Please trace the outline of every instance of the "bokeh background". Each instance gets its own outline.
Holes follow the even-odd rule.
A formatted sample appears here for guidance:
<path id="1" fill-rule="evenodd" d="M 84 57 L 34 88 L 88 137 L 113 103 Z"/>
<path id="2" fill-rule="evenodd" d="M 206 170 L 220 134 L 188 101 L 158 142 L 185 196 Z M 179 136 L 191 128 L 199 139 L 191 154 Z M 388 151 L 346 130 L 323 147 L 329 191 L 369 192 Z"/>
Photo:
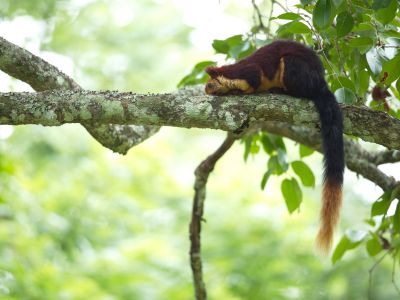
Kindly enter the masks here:
<path id="1" fill-rule="evenodd" d="M 191 207 L 194 168 L 223 141 L 225 134 L 211 130 L 164 128 L 156 135 L 122 156 L 102 147 L 79 125 L 65 125 L 53 128 L 38 126 L 0 127 L 0 299 L 70 300 L 91 299 L 107 300 L 126 299 L 193 299 L 189 253 L 188 229 Z M 336 264 L 314 252 L 314 238 L 317 232 L 321 175 L 321 155 L 314 154 L 306 159 L 317 177 L 317 188 L 305 190 L 300 212 L 289 215 L 280 192 L 279 180 L 270 179 L 265 190 L 261 191 L 260 182 L 266 168 L 267 158 L 260 155 L 243 160 L 243 144 L 238 143 L 219 163 L 210 178 L 203 231 L 203 254 L 206 281 L 211 299 L 367 299 L 395 299 L 399 297 L 392 283 L 392 261 L 388 259 L 375 266 L 377 258 L 370 258 L 362 248 L 348 254 Z M 197 61 L 215 59 L 211 45 L 212 40 L 247 32 L 254 22 L 251 1 L 181 0 L 40 0 L 2 0 L 0 4 L 0 35 L 51 62 L 73 78 L 85 89 L 145 92 L 163 92 L 175 90 L 179 82 Z M 368 228 L 362 217 L 368 215 L 370 203 L 382 193 L 370 183 L 347 171 L 345 182 L 345 201 L 338 237 L 346 230 Z M 28 85 L 12 79 L 0 71 L 0 91 L 32 91 Z M 298 147 L 286 140 L 290 160 L 299 159 Z M 258 4 L 265 9 L 270 5 L 266 1 Z"/>

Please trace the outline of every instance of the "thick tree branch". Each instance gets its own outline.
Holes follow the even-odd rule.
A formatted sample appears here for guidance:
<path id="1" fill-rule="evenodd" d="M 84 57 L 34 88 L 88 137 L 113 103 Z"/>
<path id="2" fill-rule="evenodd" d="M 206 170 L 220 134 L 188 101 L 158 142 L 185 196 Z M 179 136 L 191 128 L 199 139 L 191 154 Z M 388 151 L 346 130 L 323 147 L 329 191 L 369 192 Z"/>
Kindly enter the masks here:
<path id="1" fill-rule="evenodd" d="M 65 123 L 108 124 L 127 124 L 208 128 L 230 131 L 240 128 L 248 122 L 268 120 L 283 122 L 293 125 L 301 125 L 311 128 L 319 127 L 319 117 L 312 102 L 307 100 L 298 99 L 285 95 L 271 94 L 236 96 L 213 97 L 204 95 L 200 96 L 191 96 L 198 92 L 187 90 L 179 93 L 161 94 L 142 94 L 122 93 L 107 91 L 102 92 L 86 91 L 49 91 L 38 93 L 0 93 L 0 124 L 18 125 L 23 124 L 39 124 L 51 126 L 57 126 Z M 344 133 L 358 137 L 364 140 L 380 144 L 390 149 L 400 149 L 400 120 L 394 118 L 383 112 L 375 111 L 366 107 L 361 107 L 342 105 L 344 117 Z"/>
<path id="2" fill-rule="evenodd" d="M 54 66 L 45 61 L 39 57 L 20 47 L 0 37 L 0 69 L 4 72 L 11 76 L 29 84 L 35 91 L 54 90 L 59 89 L 78 90 L 82 88 L 71 78 L 63 73 Z"/>
<path id="3" fill-rule="evenodd" d="M 230 149 L 234 142 L 239 136 L 228 133 L 227 137 L 218 149 L 199 164 L 195 171 L 195 183 L 194 185 L 195 193 L 193 201 L 192 217 L 189 229 L 191 245 L 190 252 L 190 256 L 196 299 L 199 300 L 203 300 L 207 299 L 207 294 L 205 284 L 203 280 L 202 262 L 201 255 L 201 222 L 203 221 L 204 203 L 206 195 L 206 185 L 210 174 L 213 170 L 218 160 Z"/>
<path id="4" fill-rule="evenodd" d="M 400 184 L 392 177 L 388 176 L 378 169 L 378 165 L 375 161 L 371 161 L 370 158 L 376 156 L 366 151 L 357 143 L 349 139 L 345 138 L 344 142 L 346 165 L 348 169 L 375 183 L 385 191 L 391 189 L 392 189 Z M 320 134 L 317 130 L 304 127 L 291 125 L 279 122 L 262 122 L 258 128 L 275 134 L 281 135 L 303 144 L 320 152 L 322 152 Z"/>
<path id="5" fill-rule="evenodd" d="M 385 150 L 380 152 L 372 153 L 370 155 L 370 161 L 377 165 L 389 163 L 393 163 L 398 162 L 400 161 L 400 151 L 398 150 Z"/>
<path id="6" fill-rule="evenodd" d="M 0 37 L 0 69 L 11 76 L 27 83 L 35 90 L 39 92 L 47 90 L 80 90 L 81 88 L 74 80 L 50 64 L 39 57 L 20 47 Z M 95 126 L 85 126 L 89 133 L 104 146 L 114 151 L 125 155 L 131 147 L 141 142 L 157 132 L 159 128 L 146 126 L 133 126 L 102 124 Z"/>

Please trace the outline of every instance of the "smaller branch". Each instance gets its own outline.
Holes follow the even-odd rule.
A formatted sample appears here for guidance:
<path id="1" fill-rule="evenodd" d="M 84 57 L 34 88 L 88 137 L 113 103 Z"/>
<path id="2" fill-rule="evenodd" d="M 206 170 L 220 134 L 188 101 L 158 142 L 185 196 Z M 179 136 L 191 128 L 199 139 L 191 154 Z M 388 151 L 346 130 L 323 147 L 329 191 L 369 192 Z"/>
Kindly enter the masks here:
<path id="1" fill-rule="evenodd" d="M 387 175 L 379 169 L 377 165 L 370 161 L 369 158 L 370 154 L 365 150 L 357 143 L 349 139 L 345 139 L 345 154 L 347 167 L 354 172 L 361 175 L 365 178 L 375 183 L 385 191 L 393 189 L 400 184 L 391 176 Z"/>
<path id="2" fill-rule="evenodd" d="M 258 18 L 259 24 L 259 28 L 265 28 L 265 26 L 262 20 L 262 15 L 259 8 L 255 2 L 255 0 L 252 0 L 252 4 Z M 274 0 L 272 3 L 272 7 L 273 5 Z"/>
<path id="3" fill-rule="evenodd" d="M 388 176 L 379 169 L 378 166 L 370 161 L 370 154 L 366 151 L 357 143 L 349 139 L 345 138 L 344 143 L 346 166 L 352 171 L 375 183 L 385 191 L 400 186 L 400 182 L 397 182 L 393 177 Z M 263 122 L 259 124 L 259 129 L 263 130 L 289 138 L 296 142 L 301 143 L 322 153 L 321 139 L 320 141 L 320 134 L 317 130 L 299 126 L 292 125 L 280 122 Z"/>
<path id="4" fill-rule="evenodd" d="M 373 265 L 369 270 L 369 278 L 368 295 L 368 299 L 373 299 L 372 294 L 372 275 L 374 271 L 376 268 L 390 252 L 391 251 L 386 251 Z"/>
<path id="5" fill-rule="evenodd" d="M 206 185 L 210 174 L 213 170 L 218 160 L 228 151 L 239 136 L 234 134 L 228 133 L 227 137 L 218 149 L 199 164 L 195 171 L 195 183 L 194 185 L 195 193 L 193 201 L 192 217 L 189 229 L 191 245 L 190 252 L 190 258 L 193 277 L 193 282 L 195 290 L 196 300 L 203 300 L 207 299 L 207 293 L 205 284 L 203 278 L 201 251 L 201 222 L 203 221 L 204 203 L 206 195 Z"/>
<path id="6" fill-rule="evenodd" d="M 275 2 L 275 0 L 272 0 L 271 3 L 270 12 L 269 12 L 267 28 L 266 29 L 266 34 L 269 38 L 270 35 L 271 27 L 271 19 L 273 14 Z"/>
<path id="7" fill-rule="evenodd" d="M 286 12 L 289 12 L 290 11 L 288 7 L 286 6 L 286 7 L 281 4 L 280 1 L 273 1 L 273 4 L 276 4 L 280 7 Z M 287 5 L 287 3 L 285 4 Z"/>
<path id="8" fill-rule="evenodd" d="M 393 263 L 392 268 L 392 279 L 391 277 L 392 284 L 394 287 L 397 293 L 400 295 L 400 290 L 397 284 L 395 274 L 396 276 L 396 265 L 397 261 L 396 256 L 396 252 L 395 254 L 392 258 Z"/>
<path id="9" fill-rule="evenodd" d="M 59 70 L 54 66 L 39 57 L 20 47 L 0 37 L 0 69 L 9 75 L 22 81 L 30 85 L 35 91 L 56 90 L 62 89 L 65 90 L 80 90 L 81 88 L 74 80 Z"/>
<path id="10" fill-rule="evenodd" d="M 370 161 L 376 165 L 379 165 L 389 163 L 395 163 L 400 161 L 400 151 L 398 150 L 386 150 L 378 152 L 371 154 L 370 155 Z"/>

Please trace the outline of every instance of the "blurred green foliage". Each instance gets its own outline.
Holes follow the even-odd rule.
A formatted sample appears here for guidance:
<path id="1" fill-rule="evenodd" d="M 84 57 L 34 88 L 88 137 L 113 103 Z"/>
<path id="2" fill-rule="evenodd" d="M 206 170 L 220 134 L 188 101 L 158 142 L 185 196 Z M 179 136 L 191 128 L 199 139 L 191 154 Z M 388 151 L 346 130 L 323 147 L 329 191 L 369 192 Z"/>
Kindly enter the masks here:
<path id="1" fill-rule="evenodd" d="M 0 138 L 0 300 L 97 299 L 192 299 L 193 295 L 188 255 L 188 225 L 191 206 L 193 171 L 196 165 L 218 145 L 223 136 L 209 131 L 163 129 L 156 136 L 131 150 L 125 158 L 100 147 L 78 124 L 55 128 L 27 126 L 16 127 L 9 138 Z M 239 144 L 220 162 L 210 179 L 202 237 L 206 279 L 211 299 L 367 299 L 395 299 L 398 295 L 391 281 L 392 260 L 386 259 L 369 273 L 382 247 L 378 233 L 374 232 L 360 236 L 359 231 L 343 237 L 334 256 L 335 266 L 313 254 L 313 240 L 317 229 L 318 193 L 307 188 L 321 183 L 313 174 L 318 174 L 321 157 L 302 145 L 297 148 L 294 144 L 274 135 L 259 134 L 244 141 L 246 165 L 241 155 L 242 148 Z M 182 11 L 173 1 L 55 1 L 10 0 L 0 2 L 0 18 L 10 20 L 25 14 L 44 21 L 47 36 L 42 42 L 42 49 L 59 53 L 71 58 L 74 64 L 74 77 L 84 88 L 129 90 L 138 92 L 163 91 L 173 87 L 198 57 L 189 44 L 190 28 L 182 22 Z M 317 31 L 323 39 L 332 66 L 328 65 L 329 81 L 335 91 L 345 87 L 354 97 L 366 96 L 370 81 L 379 81 L 383 70 L 395 69 L 383 52 L 376 50 L 378 59 L 367 60 L 374 48 L 366 38 L 376 41 L 376 28 L 368 26 L 372 17 L 384 38 L 396 36 L 397 23 L 378 11 L 393 5 L 391 1 L 318 1 L 317 6 L 329 7 L 328 13 L 320 9 L 312 16 L 315 1 L 302 1 L 299 5 L 324 32 Z M 248 33 L 213 42 L 212 47 L 230 60 L 239 59 L 270 40 L 261 27 L 256 26 Z M 276 31 L 280 37 L 291 37 L 313 44 L 313 29 L 302 14 L 295 12 L 274 17 L 288 22 Z M 362 216 L 368 213 L 369 205 L 364 204 L 350 191 L 346 191 L 352 201 L 345 204 L 343 222 L 347 228 L 355 223 L 362 227 Z M 195 66 L 190 74 L 181 81 L 180 86 L 205 81 L 204 67 L 216 62 L 204 61 Z M 373 217 L 384 214 L 392 195 L 387 192 L 372 208 Z M 334 35 L 352 40 L 352 44 L 337 40 L 346 55 L 337 57 L 335 44 L 329 42 Z M 285 210 L 277 176 L 283 179 L 282 189 L 292 217 Z M 385 226 L 400 229 L 394 219 L 386 218 Z M 366 247 L 349 253 L 345 252 L 359 245 L 365 240 Z M 336 17 L 337 29 L 326 22 Z M 391 89 L 398 84 L 393 77 L 389 77 Z M 371 9 L 362 6 L 367 2 L 375 6 Z M 342 9 L 348 4 L 354 3 L 351 10 Z M 0 127 L 0 133 L 7 132 L 9 127 Z M 264 192 L 260 192 L 259 183 L 261 178 Z M 263 151 L 269 157 L 255 156 Z M 371 218 L 368 224 L 376 225 Z"/>

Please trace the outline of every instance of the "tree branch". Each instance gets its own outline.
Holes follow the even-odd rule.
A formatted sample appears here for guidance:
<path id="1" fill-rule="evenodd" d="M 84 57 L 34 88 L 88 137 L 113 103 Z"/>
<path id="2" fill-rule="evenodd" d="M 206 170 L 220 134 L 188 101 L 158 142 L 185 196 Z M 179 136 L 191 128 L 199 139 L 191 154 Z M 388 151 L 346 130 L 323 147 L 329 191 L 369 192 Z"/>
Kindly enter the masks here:
<path id="1" fill-rule="evenodd" d="M 20 47 L 0 37 L 0 69 L 11 76 L 27 83 L 35 90 L 39 92 L 47 90 L 80 90 L 81 88 L 74 80 L 50 64 L 39 57 Z M 130 148 L 146 139 L 158 131 L 158 127 L 134 126 L 127 126 L 104 124 L 99 124 L 96 126 L 85 126 L 89 133 L 104 146 L 114 151 L 125 155 Z"/>
<path id="2" fill-rule="evenodd" d="M 88 91 L 48 91 L 37 93 L 0 93 L 0 124 L 20 125 L 25 124 L 40 124 L 50 126 L 56 126 L 66 123 L 101 124 L 128 124 L 208 128 L 232 131 L 243 127 L 247 122 L 262 121 L 278 121 L 293 125 L 302 125 L 309 128 L 315 128 L 319 126 L 319 117 L 312 102 L 308 100 L 298 99 L 286 95 L 270 94 L 214 97 L 205 95 L 197 96 L 198 90 L 192 90 L 187 89 L 178 93 L 160 94 L 143 94 L 121 93 L 109 91 L 100 92 Z M 358 137 L 364 140 L 380 144 L 390 149 L 400 149 L 400 120 L 392 117 L 385 113 L 364 107 L 341 105 L 344 116 L 344 133 Z"/>
<path id="3" fill-rule="evenodd" d="M 393 163 L 398 162 L 400 161 L 400 151 L 398 150 L 385 150 L 371 154 L 370 155 L 370 161 L 377 165 L 389 163 Z"/>
<path id="4" fill-rule="evenodd" d="M 383 173 L 375 162 L 370 160 L 374 155 L 366 151 L 357 143 L 349 139 L 345 138 L 344 142 L 346 165 L 348 169 L 375 183 L 385 191 L 391 189 L 392 189 L 400 184 L 394 178 Z M 320 152 L 322 152 L 320 134 L 317 130 L 298 126 L 291 125 L 279 122 L 264 122 L 259 125 L 259 129 L 267 131 L 271 133 L 281 135 L 303 144 Z"/>
<path id="5" fill-rule="evenodd" d="M 203 278 L 201 252 L 201 222 L 203 221 L 204 203 L 206 195 L 206 185 L 210 174 L 213 170 L 218 160 L 230 149 L 234 142 L 239 136 L 228 133 L 227 137 L 218 149 L 199 164 L 195 171 L 195 183 L 194 185 L 195 193 L 193 201 L 192 217 L 189 229 L 191 245 L 190 252 L 190 257 L 193 277 L 193 281 L 195 289 L 196 300 L 203 300 L 207 299 L 207 292 Z"/>
<path id="6" fill-rule="evenodd" d="M 258 6 L 255 2 L 255 0 L 252 0 L 252 5 L 255 12 L 258 18 L 258 23 L 259 21 L 258 27 L 261 28 L 265 28 L 265 26 L 262 19 L 262 15 L 260 10 Z M 272 2 L 272 6 L 273 8 L 273 4 Z M 271 14 L 272 16 L 272 11 Z"/>
<path id="7" fill-rule="evenodd" d="M 58 89 L 78 90 L 82 88 L 68 76 L 59 70 L 54 66 L 45 61 L 39 57 L 20 47 L 0 37 L 0 69 L 4 72 L 11 76 L 29 84 L 35 91 L 53 90 Z"/>

